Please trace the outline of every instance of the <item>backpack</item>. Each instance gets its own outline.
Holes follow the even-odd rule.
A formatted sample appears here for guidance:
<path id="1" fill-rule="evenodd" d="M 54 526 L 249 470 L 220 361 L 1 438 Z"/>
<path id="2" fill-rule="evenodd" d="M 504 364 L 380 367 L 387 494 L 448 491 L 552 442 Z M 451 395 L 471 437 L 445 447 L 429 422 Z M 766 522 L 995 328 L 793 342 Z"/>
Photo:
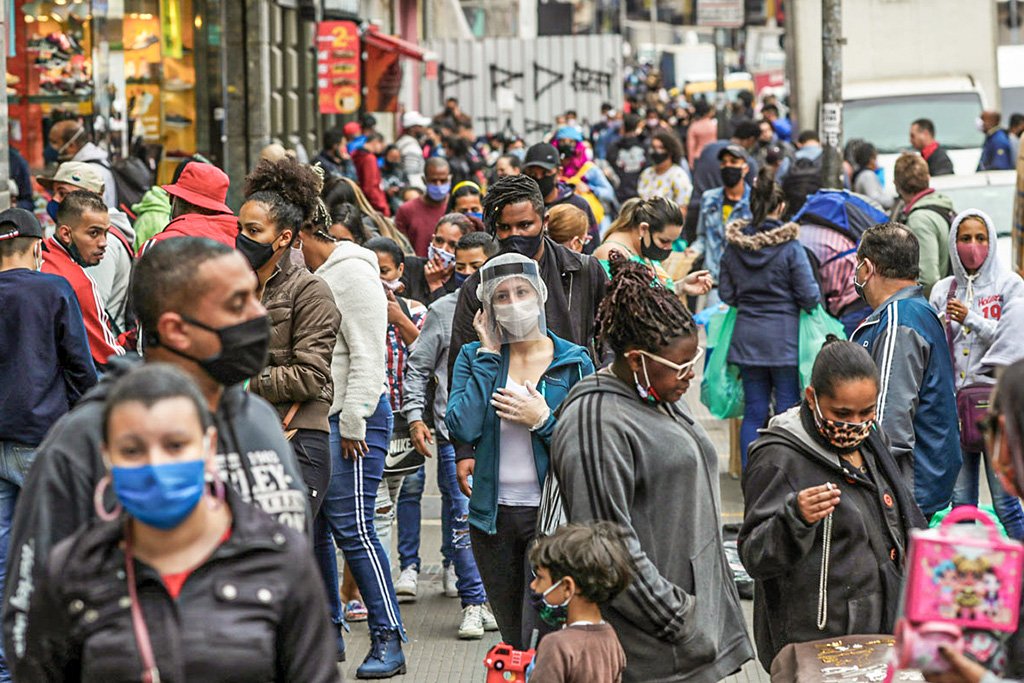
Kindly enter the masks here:
<path id="1" fill-rule="evenodd" d="M 904 221 L 905 223 L 914 212 L 925 210 L 929 210 L 939 215 L 946 223 L 947 227 L 951 228 L 957 214 L 955 210 L 929 205 L 924 206 L 916 206 L 909 212 L 904 215 Z"/>
<path id="2" fill-rule="evenodd" d="M 109 164 L 97 159 L 90 160 L 86 162 L 99 165 L 111 172 L 116 186 L 117 208 L 129 216 L 133 222 L 137 215 L 132 211 L 132 206 L 139 202 L 152 185 L 153 178 L 149 169 L 143 161 L 136 157 L 129 157 Z"/>
<path id="3" fill-rule="evenodd" d="M 782 187 L 788 207 L 787 214 L 791 217 L 802 207 L 808 197 L 822 188 L 823 184 L 822 178 L 823 154 L 815 160 L 804 158 L 796 158 L 782 183 Z"/>

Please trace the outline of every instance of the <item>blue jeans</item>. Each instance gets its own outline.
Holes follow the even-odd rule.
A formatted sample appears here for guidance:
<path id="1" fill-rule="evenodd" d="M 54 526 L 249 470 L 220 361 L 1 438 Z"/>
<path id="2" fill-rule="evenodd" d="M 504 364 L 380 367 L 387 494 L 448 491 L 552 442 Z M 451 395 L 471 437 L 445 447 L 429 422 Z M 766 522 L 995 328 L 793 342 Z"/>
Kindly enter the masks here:
<path id="1" fill-rule="evenodd" d="M 415 567 L 418 572 L 421 568 L 420 543 L 421 519 L 422 515 L 421 504 L 425 481 L 425 466 L 421 466 L 416 472 L 405 477 L 401 487 L 397 503 L 398 542 L 399 568 L 403 570 L 411 566 Z"/>
<path id="2" fill-rule="evenodd" d="M 393 418 L 387 395 L 382 395 L 375 412 L 366 422 L 366 442 L 369 452 L 361 458 L 347 459 L 341 455 L 338 415 L 330 416 L 330 443 L 332 463 L 331 480 L 321 510 L 324 525 L 344 554 L 346 564 L 351 570 L 368 611 L 368 624 L 371 632 L 394 631 L 404 632 L 387 558 L 374 528 L 375 501 L 381 480 L 393 423 Z M 336 579 L 328 578 L 332 615 L 340 600 Z M 322 564 L 329 559 L 336 574 L 336 563 L 332 554 L 320 548 L 315 555 Z M 330 577 L 331 569 L 325 565 L 320 568 L 324 575 Z"/>
<path id="3" fill-rule="evenodd" d="M 487 597 L 473 553 L 469 533 L 468 510 L 469 500 L 462 492 L 458 485 L 456 470 L 455 449 L 451 443 L 439 440 L 437 452 L 437 478 L 442 500 L 442 554 L 448 563 L 454 563 L 457 580 L 456 585 L 463 607 L 470 605 L 478 605 L 487 602 Z"/>
<path id="4" fill-rule="evenodd" d="M 758 430 L 766 426 L 772 407 L 772 398 L 774 390 L 774 414 L 781 414 L 800 402 L 799 372 L 797 367 L 767 367 L 740 365 L 740 372 L 744 390 L 745 406 L 740 435 L 741 443 L 742 464 L 745 470 L 747 459 L 747 452 L 750 444 L 758 438 Z"/>
<path id="5" fill-rule="evenodd" d="M 1006 492 L 993 468 L 989 457 L 983 453 L 965 453 L 963 455 L 963 465 L 954 489 L 952 503 L 954 507 L 966 505 L 977 506 L 979 499 L 979 470 L 983 462 L 987 480 L 993 501 L 993 506 L 1008 535 L 1013 539 L 1024 540 L 1024 511 L 1018 498 Z"/>
<path id="6" fill-rule="evenodd" d="M 17 502 L 25 477 L 35 457 L 35 448 L 8 441 L 0 441 L 0 595 L 4 592 L 10 533 L 13 516 Z M 0 682 L 7 683 L 12 680 L 3 653 L 2 642 L 0 642 Z"/>

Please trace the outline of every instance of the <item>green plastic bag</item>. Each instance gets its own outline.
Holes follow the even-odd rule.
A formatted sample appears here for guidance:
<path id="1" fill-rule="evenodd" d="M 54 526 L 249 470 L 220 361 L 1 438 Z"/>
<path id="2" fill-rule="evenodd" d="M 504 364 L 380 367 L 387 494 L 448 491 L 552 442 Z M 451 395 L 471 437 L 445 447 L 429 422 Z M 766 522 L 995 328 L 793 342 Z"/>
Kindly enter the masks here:
<path id="1" fill-rule="evenodd" d="M 744 394 L 738 366 L 728 363 L 727 358 L 735 325 L 737 313 L 736 308 L 730 308 L 725 312 L 716 313 L 708 323 L 708 337 L 709 357 L 701 383 L 701 401 L 713 416 L 719 419 L 742 417 L 744 410 Z"/>
<path id="2" fill-rule="evenodd" d="M 818 304 L 810 313 L 801 310 L 799 322 L 799 343 L 798 350 L 801 387 L 806 388 L 810 383 L 814 362 L 828 335 L 834 335 L 842 339 L 846 339 L 845 329 L 842 323 L 831 316 L 822 305 Z"/>

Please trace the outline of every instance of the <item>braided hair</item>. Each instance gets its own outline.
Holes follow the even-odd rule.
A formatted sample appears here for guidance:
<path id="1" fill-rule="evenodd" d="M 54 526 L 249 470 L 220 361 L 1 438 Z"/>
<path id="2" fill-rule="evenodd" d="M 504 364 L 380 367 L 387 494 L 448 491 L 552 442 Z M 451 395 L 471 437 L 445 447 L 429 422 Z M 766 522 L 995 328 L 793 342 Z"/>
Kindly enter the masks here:
<path id="1" fill-rule="evenodd" d="M 659 285 L 653 285 L 650 266 L 627 259 L 619 252 L 611 252 L 610 257 L 612 280 L 599 308 L 597 316 L 599 339 L 621 357 L 628 350 L 636 349 L 656 353 L 675 339 L 697 335 L 698 331 L 694 320 L 675 294 Z"/>
<path id="2" fill-rule="evenodd" d="M 506 206 L 523 202 L 530 202 L 540 217 L 544 215 L 544 199 L 536 182 L 531 178 L 525 175 L 511 175 L 501 178 L 490 187 L 483 201 L 484 223 L 488 232 L 493 235 L 496 231 L 496 224 Z"/>
<path id="3" fill-rule="evenodd" d="M 302 226 L 319 218 L 324 211 L 319 196 L 323 183 L 323 177 L 312 168 L 286 156 L 278 161 L 261 160 L 254 170 L 245 179 L 245 193 L 246 201 L 258 202 L 267 206 L 269 217 L 274 223 L 278 234 L 286 229 L 293 230 L 293 236 L 297 236 Z"/>

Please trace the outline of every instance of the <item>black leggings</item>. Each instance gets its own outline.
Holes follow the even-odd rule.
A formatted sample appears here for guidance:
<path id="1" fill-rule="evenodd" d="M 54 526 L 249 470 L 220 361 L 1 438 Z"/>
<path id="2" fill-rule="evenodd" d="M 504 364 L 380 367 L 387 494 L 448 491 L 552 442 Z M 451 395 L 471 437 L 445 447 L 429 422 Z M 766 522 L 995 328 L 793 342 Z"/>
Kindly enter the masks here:
<path id="1" fill-rule="evenodd" d="M 504 641 L 517 649 L 524 650 L 529 646 L 533 630 L 537 629 L 543 635 L 553 630 L 540 620 L 538 611 L 531 606 L 529 585 L 533 578 L 528 558 L 528 551 L 535 537 L 538 508 L 526 507 L 498 506 L 496 525 L 498 531 L 492 536 L 470 524 L 470 531 L 473 553 L 492 610 Z"/>
<path id="2" fill-rule="evenodd" d="M 312 516 L 315 518 L 325 497 L 331 475 L 331 464 L 328 432 L 308 429 L 297 429 L 291 441 L 307 490 Z"/>

